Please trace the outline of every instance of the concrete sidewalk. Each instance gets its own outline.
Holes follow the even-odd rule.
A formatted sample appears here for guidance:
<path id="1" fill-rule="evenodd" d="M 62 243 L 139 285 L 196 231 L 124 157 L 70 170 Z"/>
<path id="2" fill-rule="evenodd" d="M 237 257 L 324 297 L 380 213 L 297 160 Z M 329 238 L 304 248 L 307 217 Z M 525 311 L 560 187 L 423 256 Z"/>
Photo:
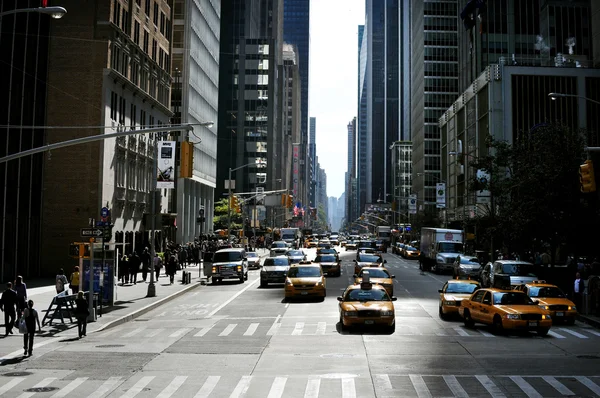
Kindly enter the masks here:
<path id="1" fill-rule="evenodd" d="M 156 297 L 146 297 L 150 278 L 149 273 L 146 282 L 142 282 L 141 271 L 138 275 L 137 284 L 127 284 L 123 286 L 120 282 L 116 285 L 116 298 L 115 305 L 111 307 L 103 307 L 102 312 L 98 311 L 97 319 L 93 322 L 88 322 L 87 333 L 91 333 L 107 329 L 132 320 L 173 299 L 191 290 L 202 286 L 202 264 L 185 268 L 177 272 L 173 286 L 169 282 L 169 277 L 165 275 L 163 266 L 158 281 L 155 281 L 156 291 Z M 74 317 L 72 324 L 67 316 L 64 324 L 58 319 L 54 319 L 51 325 L 42 326 L 42 332 L 36 335 L 36 346 L 45 340 L 60 337 L 77 338 L 77 325 Z M 35 302 L 34 307 L 38 312 L 41 323 L 51 302 L 56 294 L 55 285 L 29 288 L 27 297 Z M 13 328 L 13 335 L 4 338 L 4 317 L 0 314 L 0 358 L 5 358 L 23 345 L 22 335 L 18 333 L 18 328 Z M 182 283 L 183 272 L 191 272 L 191 283 L 187 284 Z M 260 258 L 266 257 L 269 252 L 265 249 L 258 249 Z"/>

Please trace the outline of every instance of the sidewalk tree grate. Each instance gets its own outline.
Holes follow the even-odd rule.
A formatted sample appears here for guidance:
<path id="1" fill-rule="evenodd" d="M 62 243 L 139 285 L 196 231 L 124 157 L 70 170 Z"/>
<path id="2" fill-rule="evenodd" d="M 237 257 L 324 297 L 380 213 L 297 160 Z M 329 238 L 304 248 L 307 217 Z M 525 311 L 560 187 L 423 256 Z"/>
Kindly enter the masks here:
<path id="1" fill-rule="evenodd" d="M 54 391 L 60 389 L 57 387 L 35 387 L 33 388 L 26 389 L 23 391 L 27 392 L 31 392 L 33 393 L 40 392 L 49 392 Z"/>
<path id="2" fill-rule="evenodd" d="M 95 347 L 97 348 L 116 348 L 123 347 L 126 345 L 118 344 L 110 344 L 106 345 L 99 345 Z"/>
<path id="3" fill-rule="evenodd" d="M 11 377 L 19 377 L 28 376 L 34 374 L 31 372 L 21 371 L 19 372 L 13 372 L 3 373 L 2 376 Z"/>

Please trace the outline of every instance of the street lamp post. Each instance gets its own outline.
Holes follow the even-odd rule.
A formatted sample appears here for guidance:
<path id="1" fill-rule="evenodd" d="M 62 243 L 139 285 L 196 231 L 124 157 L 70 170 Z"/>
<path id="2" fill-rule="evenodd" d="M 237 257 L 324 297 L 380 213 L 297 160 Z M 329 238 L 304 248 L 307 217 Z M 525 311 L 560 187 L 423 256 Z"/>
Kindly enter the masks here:
<path id="1" fill-rule="evenodd" d="M 582 99 L 589 102 L 593 103 L 597 105 L 600 105 L 600 101 L 592 99 L 591 98 L 580 95 L 572 94 L 568 94 L 552 92 L 547 95 L 554 101 L 560 98 L 564 98 L 569 97 Z M 600 152 L 600 147 L 589 147 L 587 146 L 583 149 L 587 152 Z"/>
<path id="2" fill-rule="evenodd" d="M 424 176 L 422 177 L 428 176 L 434 178 L 435 180 L 440 182 L 446 184 L 446 181 L 434 174 L 430 173 L 417 173 L 417 176 Z M 446 208 L 443 209 L 444 215 L 444 227 L 447 227 L 447 212 Z"/>
<path id="3" fill-rule="evenodd" d="M 48 7 L 23 8 L 5 11 L 0 13 L 0 17 L 20 13 L 32 13 L 36 12 L 42 14 L 46 14 L 50 15 L 54 19 L 59 19 L 63 17 L 67 12 L 66 8 L 59 6 L 51 6 Z"/>
<path id="4" fill-rule="evenodd" d="M 231 168 L 230 166 L 228 173 L 228 226 L 227 231 L 228 237 L 227 241 L 230 242 L 231 238 L 231 208 L 232 186 L 232 172 L 249 166 L 256 165 L 258 164 L 256 163 L 250 163 L 238 167 L 236 168 Z"/>

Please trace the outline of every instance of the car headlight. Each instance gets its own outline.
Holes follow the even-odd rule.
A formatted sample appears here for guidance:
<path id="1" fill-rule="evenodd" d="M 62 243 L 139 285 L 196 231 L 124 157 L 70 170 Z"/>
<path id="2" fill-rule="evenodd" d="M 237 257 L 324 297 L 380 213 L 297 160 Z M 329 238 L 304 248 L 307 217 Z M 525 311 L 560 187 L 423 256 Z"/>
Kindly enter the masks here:
<path id="1" fill-rule="evenodd" d="M 238 265 L 237 268 L 238 271 L 242 271 L 242 266 L 240 265 Z"/>
<path id="2" fill-rule="evenodd" d="M 547 310 L 548 310 L 551 308 L 547 305 L 539 305 L 540 308 Z"/>
<path id="3" fill-rule="evenodd" d="M 212 269 L 212 273 L 216 273 L 216 267 L 213 266 Z"/>
<path id="4" fill-rule="evenodd" d="M 444 304 L 447 305 L 452 306 L 456 304 L 456 302 L 454 301 L 444 301 Z"/>
<path id="5" fill-rule="evenodd" d="M 518 314 L 506 314 L 506 319 L 509 319 L 516 320 L 520 319 L 520 315 Z"/>
<path id="6" fill-rule="evenodd" d="M 542 320 L 552 319 L 551 318 L 551 316 L 549 315 L 542 315 Z"/>
<path id="7" fill-rule="evenodd" d="M 358 315 L 357 311 L 344 311 L 344 316 L 351 317 L 357 317 Z"/>
<path id="8" fill-rule="evenodd" d="M 569 306 L 568 309 L 569 310 L 575 311 L 577 310 L 576 306 Z"/>
<path id="9" fill-rule="evenodd" d="M 380 315 L 383 316 L 392 316 L 394 315 L 394 311 L 381 311 Z"/>
<path id="10" fill-rule="evenodd" d="M 316 285 L 317 286 L 322 286 L 323 285 L 323 281 L 321 280 L 317 282 Z"/>

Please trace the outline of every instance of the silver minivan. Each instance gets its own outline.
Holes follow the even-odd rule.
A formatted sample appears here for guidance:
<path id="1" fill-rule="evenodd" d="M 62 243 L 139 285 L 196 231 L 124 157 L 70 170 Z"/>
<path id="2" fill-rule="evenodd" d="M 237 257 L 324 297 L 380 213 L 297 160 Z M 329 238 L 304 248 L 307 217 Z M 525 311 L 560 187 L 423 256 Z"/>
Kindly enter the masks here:
<path id="1" fill-rule="evenodd" d="M 221 249 L 214 253 L 212 263 L 205 263 L 204 268 L 204 276 L 212 278 L 213 284 L 218 284 L 224 279 L 239 279 L 242 284 L 248 279 L 248 262 L 245 249 L 241 248 L 228 248 L 226 249 Z"/>

